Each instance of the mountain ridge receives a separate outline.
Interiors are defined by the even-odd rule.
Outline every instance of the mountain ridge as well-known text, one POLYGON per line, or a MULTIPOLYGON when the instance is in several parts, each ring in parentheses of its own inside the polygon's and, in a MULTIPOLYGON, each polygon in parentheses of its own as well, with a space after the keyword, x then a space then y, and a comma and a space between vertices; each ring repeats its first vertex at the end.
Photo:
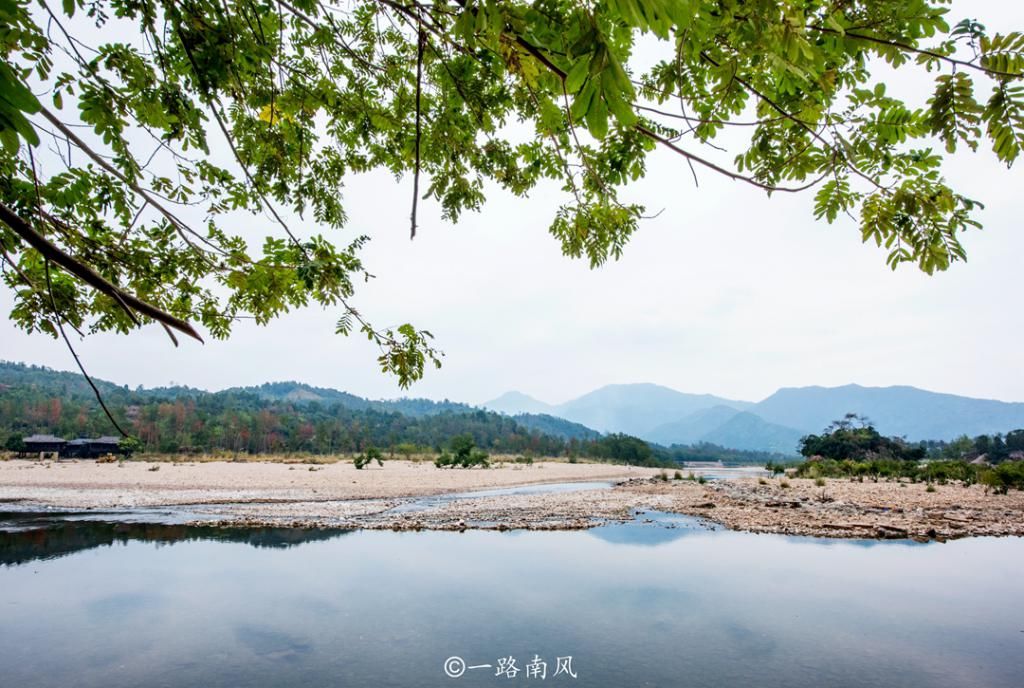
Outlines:
MULTIPOLYGON (((803 435, 820 433, 832 421, 852 412, 867 416, 883 435, 905 437, 908 441, 951 440, 959 436, 1004 433, 1024 426, 1024 403, 970 397, 921 389, 907 385, 872 387, 859 385, 784 387, 759 402, 726 399, 715 395, 687 393, 652 383, 607 385, 554 406, 521 392, 510 392, 482 405, 414 398, 368 399, 343 391, 295 381, 273 382, 212 392, 180 385, 133 389, 97 378, 96 383, 104 395, 178 398, 203 394, 238 394, 295 405, 337 405, 353 410, 391 411, 417 418, 443 413, 468 414, 489 410, 510 416, 524 427, 566 439, 591 439, 603 433, 626 433, 662 446, 709 443, 732 449, 795 453, 797 440, 803 435)), ((68 398, 92 398, 92 390, 78 373, 2 361, 3 382, 14 383, 41 370, 49 374, 53 393, 68 398)))
MULTIPOLYGON (((625 432, 662 445, 708 442, 731 448, 792 452, 802 435, 820 433, 829 423, 851 412, 868 417, 882 434, 903 437, 909 441, 951 440, 961 435, 1000 434, 1024 426, 1024 403, 985 399, 932 391, 906 385, 874 387, 853 383, 831 387, 821 386, 783 387, 759 402, 723 399, 714 395, 686 393, 649 382, 626 385, 608 385, 551 407, 550 414, 606 432, 625 432), (740 419, 733 420, 741 413, 751 414, 740 419)), ((514 397, 503 395, 507 408, 514 410, 514 397)), ((517 391, 517 396, 540 403, 532 397, 517 391)), ((499 410, 486 403, 482 406, 499 410)))
POLYGON ((850 412, 866 415, 883 435, 900 436, 912 441, 935 439, 949 440, 964 434, 971 436, 1000 433, 1024 426, 1024 402, 1009 402, 930 391, 907 385, 872 387, 852 383, 835 387, 814 386, 782 388, 754 406, 752 411, 767 421, 815 433, 820 432, 828 423, 850 412))
POLYGON ((653 383, 608 384, 560 404, 547 404, 521 392, 510 392, 483 404, 484 408, 508 414, 535 412, 540 404, 546 414, 564 418, 602 432, 620 432, 643 437, 659 426, 672 422, 706 407, 722 405, 741 410, 752 406, 753 402, 727 399, 709 394, 691 394, 653 383), (516 401, 523 401, 523 406, 517 406, 516 401))

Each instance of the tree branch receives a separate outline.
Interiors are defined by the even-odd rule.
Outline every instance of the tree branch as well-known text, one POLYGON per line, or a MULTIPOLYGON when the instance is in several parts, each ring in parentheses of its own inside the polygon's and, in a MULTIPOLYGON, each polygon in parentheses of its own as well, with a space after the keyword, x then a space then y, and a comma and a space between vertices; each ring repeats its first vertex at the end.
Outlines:
POLYGON ((410 240, 415 238, 417 227, 417 212, 421 166, 421 146, 422 126, 421 122, 422 72, 426 36, 421 23, 418 32, 415 102, 415 166, 413 184, 413 191, 411 215, 411 227, 410 240))
POLYGON ((86 144, 67 126, 47 109, 45 107, 40 109, 40 113, 68 139, 72 142, 90 158, 98 164, 105 170, 134 191, 156 209, 168 220, 185 242, 197 250, 201 250, 186 236, 185 231, 190 232, 202 241, 223 254, 224 251, 190 228, 160 203, 155 200, 153 196, 126 177, 86 144))
POLYGON ((191 324, 156 307, 128 293, 116 286, 45 238, 15 212, 0 202, 0 220, 9 227, 48 260, 60 266, 100 292, 113 299, 124 307, 133 309, 143 315, 203 342, 202 338, 191 324))
POLYGON ((797 193, 811 188, 816 185, 830 173, 828 171, 813 181, 800 187, 779 187, 764 183, 752 178, 729 170, 685 150, 641 124, 636 124, 635 128, 641 133, 691 161, 713 170, 736 181, 741 181, 769 192, 776 192, 797 193))
POLYGON ((827 27, 816 25, 807 25, 807 28, 820 32, 891 47, 943 61, 947 63, 979 71, 990 76, 998 77, 1023 78, 1024 74, 1018 73, 1004 72, 987 68, 974 62, 962 60, 933 51, 914 47, 900 42, 869 35, 848 32, 841 32, 827 27))
MULTIPOLYGON (((828 141, 809 124, 790 113, 743 78, 735 74, 732 78, 782 116, 798 125, 832 152, 834 157, 841 154, 836 147, 834 143, 828 141)), ((856 175, 867 181, 883 192, 888 192, 883 185, 862 171, 845 156, 841 155, 844 165, 856 175)), ((704 50, 700 54, 702 59, 717 67, 722 66, 704 50)))

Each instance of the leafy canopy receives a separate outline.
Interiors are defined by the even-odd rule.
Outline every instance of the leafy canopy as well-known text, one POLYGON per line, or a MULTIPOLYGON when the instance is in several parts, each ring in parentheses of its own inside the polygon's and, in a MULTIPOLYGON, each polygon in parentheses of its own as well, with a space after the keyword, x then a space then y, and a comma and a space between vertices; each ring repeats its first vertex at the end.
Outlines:
POLYGON ((843 419, 834 421, 821 436, 812 434, 802 438, 800 444, 800 454, 806 457, 822 457, 835 460, 862 460, 876 458, 883 458, 904 461, 917 461, 925 458, 925 449, 919 445, 910 445, 900 438, 884 437, 875 428, 868 419, 851 413, 846 415, 843 419))
POLYGON ((975 226, 978 203, 950 189, 940 173, 943 156, 983 144, 1010 166, 1024 147, 1024 33, 991 33, 973 20, 950 24, 945 0, 435 0, 349 0, 336 6, 315 0, 62 0, 0 0, 0 246, 6 284, 16 293, 12 319, 27 331, 128 331, 150 321, 198 338, 195 322, 215 337, 226 337, 239 317, 265 323, 293 308, 314 304, 339 309, 338 333, 359 331, 380 346, 380 366, 407 386, 440 360, 429 333, 410 326, 376 329, 349 303, 359 279, 370 278, 358 255, 368 237, 348 235, 342 189, 347 176, 380 168, 410 180, 412 234, 419 200, 436 203, 450 221, 482 206, 486 181, 523 197, 545 180, 560 186, 566 199, 549 226, 566 254, 597 266, 620 255, 645 209, 621 197, 623 186, 644 176, 649 155, 661 148, 679 156, 681 179, 701 168, 767 193, 807 191, 815 195, 815 216, 830 222, 849 215, 865 238, 886 248, 889 264, 914 263, 929 274, 965 257, 960 234, 975 226), (928 103, 909 104, 876 76, 883 63, 935 82, 928 103), (252 247, 238 227, 255 226, 266 240, 252 247))

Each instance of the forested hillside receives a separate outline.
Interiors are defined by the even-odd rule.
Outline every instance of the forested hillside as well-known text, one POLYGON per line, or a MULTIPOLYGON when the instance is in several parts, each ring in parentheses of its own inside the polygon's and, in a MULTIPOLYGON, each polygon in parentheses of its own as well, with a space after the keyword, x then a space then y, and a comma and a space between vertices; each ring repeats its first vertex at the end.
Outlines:
MULTIPOLYGON (((389 447, 407 443, 431 452, 455 436, 470 432, 479 446, 497 452, 561 455, 571 450, 585 453, 587 449, 558 437, 533 430, 511 418, 459 404, 418 399, 376 402, 333 390, 321 390, 292 383, 274 383, 255 388, 227 390, 213 393, 181 387, 135 390, 96 380, 108 406, 122 425, 142 442, 145 450, 163 452, 223 450, 254 453, 300 451, 319 453, 360 451, 368 446, 389 447)), ((4 436, 49 433, 67 437, 111 434, 111 427, 82 376, 14 363, 0 363, 0 434, 4 436)))
MULTIPOLYGON (((734 464, 759 463, 780 458, 776 453, 732 450, 708 443, 664 448, 625 434, 602 434, 583 425, 546 414, 522 414, 512 417, 451 401, 420 399, 370 400, 338 390, 315 387, 297 382, 278 382, 214 392, 179 386, 137 390, 95 379, 107 405, 122 426, 142 443, 143 451, 164 453, 225 451, 243 453, 309 452, 315 454, 358 452, 370 446, 402 452, 437 452, 458 435, 470 433, 477 445, 490 452, 544 456, 579 456, 641 464, 671 464, 684 461, 721 461, 734 464)), ((111 435, 112 429, 86 380, 80 374, 0 361, 0 442, 38 432, 68 437, 111 435)))

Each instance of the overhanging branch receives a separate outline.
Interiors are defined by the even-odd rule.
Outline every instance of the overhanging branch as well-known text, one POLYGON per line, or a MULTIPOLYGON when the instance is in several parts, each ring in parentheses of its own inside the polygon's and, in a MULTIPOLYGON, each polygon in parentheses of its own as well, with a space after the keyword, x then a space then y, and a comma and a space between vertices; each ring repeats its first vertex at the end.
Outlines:
POLYGON ((0 220, 45 258, 66 270, 90 286, 121 304, 168 327, 175 329, 203 343, 202 338, 192 325, 132 295, 113 284, 41 235, 14 211, 0 202, 0 220))

